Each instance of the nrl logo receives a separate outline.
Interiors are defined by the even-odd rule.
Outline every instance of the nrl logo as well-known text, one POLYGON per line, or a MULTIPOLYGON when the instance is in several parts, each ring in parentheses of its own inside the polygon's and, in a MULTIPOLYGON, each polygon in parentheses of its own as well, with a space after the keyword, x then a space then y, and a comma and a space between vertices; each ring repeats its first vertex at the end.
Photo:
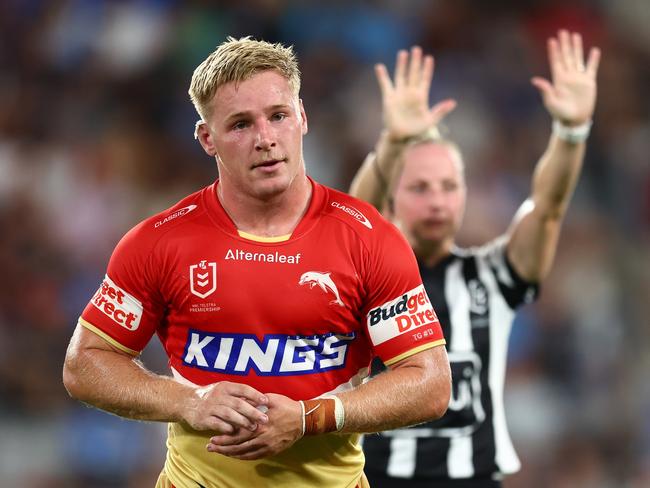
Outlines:
POLYGON ((340 306, 344 306, 344 303, 342 302, 337 288, 331 277, 331 273, 329 272, 322 273, 320 272, 310 271, 303 274, 300 278, 299 285, 303 285, 308 284, 311 290, 317 285, 326 293, 331 292, 336 298, 328 303, 332 304, 336 304, 340 306))
POLYGON ((216 262, 207 263, 207 260, 203 260, 198 264, 192 265, 189 267, 190 271, 190 287, 191 293, 201 298, 205 298, 212 294, 217 289, 217 274, 216 276, 217 266, 216 262))

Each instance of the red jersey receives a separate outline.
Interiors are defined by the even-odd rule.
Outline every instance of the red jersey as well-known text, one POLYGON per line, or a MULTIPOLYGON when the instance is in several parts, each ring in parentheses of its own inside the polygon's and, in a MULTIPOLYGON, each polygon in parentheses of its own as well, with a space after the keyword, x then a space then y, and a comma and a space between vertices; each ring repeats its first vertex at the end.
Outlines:
MULTIPOLYGON (((168 355, 171 368, 178 379, 202 386, 220 381, 244 382, 264 393, 280 393, 298 401, 352 388, 367 378, 369 362, 376 354, 388 365, 420 351, 444 343, 440 326, 422 284, 413 252, 399 231, 367 204, 312 181, 313 193, 307 212, 290 236, 263 239, 238 231, 216 198, 216 183, 188 197, 170 209, 140 223, 123 238, 112 255, 104 281, 83 312, 79 322, 124 351, 137 355, 156 332, 168 355)), ((176 486, 191 486, 191 480, 210 486, 217 481, 219 486, 266 485, 354 486, 362 471, 363 459, 356 436, 333 434, 302 439, 280 455, 252 462, 229 458, 204 450, 211 433, 189 431, 180 424, 170 424, 166 473, 176 486), (263 470, 255 465, 274 466, 263 470)))

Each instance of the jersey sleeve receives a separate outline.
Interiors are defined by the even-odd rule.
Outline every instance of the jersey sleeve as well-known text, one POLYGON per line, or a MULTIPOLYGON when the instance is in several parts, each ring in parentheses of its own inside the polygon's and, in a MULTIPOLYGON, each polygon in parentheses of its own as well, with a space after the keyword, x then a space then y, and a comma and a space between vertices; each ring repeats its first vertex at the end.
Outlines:
POLYGON ((155 254, 140 224, 123 237, 116 247, 110 259, 104 280, 83 311, 79 320, 80 324, 100 336, 119 349, 133 355, 137 355, 142 351, 161 322, 164 311, 158 290, 155 260, 155 254))
POLYGON ((479 254, 483 256, 496 280, 500 291, 510 308, 514 310, 520 306, 535 301, 539 294, 539 284, 529 282, 520 277, 510 262, 507 255, 507 240, 506 236, 501 236, 483 247, 479 254))
POLYGON ((435 346, 445 344, 441 326, 422 283, 416 259, 409 244, 399 231, 390 223, 384 222, 381 228, 377 228, 369 245, 369 254, 366 284, 368 301, 365 311, 367 333, 375 353, 386 365, 390 365, 416 353, 435 346))

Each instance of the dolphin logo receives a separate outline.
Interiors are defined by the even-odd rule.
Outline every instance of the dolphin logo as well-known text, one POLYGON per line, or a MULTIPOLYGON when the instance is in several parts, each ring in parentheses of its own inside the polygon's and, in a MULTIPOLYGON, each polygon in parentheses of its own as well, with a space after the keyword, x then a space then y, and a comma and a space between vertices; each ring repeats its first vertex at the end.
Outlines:
POLYGON ((325 292, 330 292, 334 294, 335 298, 334 300, 330 301, 330 304, 336 304, 340 306, 344 306, 344 303, 342 302, 337 288, 331 277, 331 272, 321 272, 309 271, 302 274, 299 281, 299 285, 309 284, 310 289, 317 285, 325 292))

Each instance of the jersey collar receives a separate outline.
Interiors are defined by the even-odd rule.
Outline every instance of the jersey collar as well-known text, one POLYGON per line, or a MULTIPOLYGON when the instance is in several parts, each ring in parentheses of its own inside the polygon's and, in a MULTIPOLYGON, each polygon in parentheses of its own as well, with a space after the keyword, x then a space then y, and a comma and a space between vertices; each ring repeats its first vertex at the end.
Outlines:
POLYGON ((234 223, 223 207, 217 195, 217 191, 218 179, 211 185, 204 189, 202 197, 205 206, 211 219, 219 228, 232 237, 247 242, 255 242, 262 245, 269 246, 274 246, 281 245, 299 238, 308 232, 316 225, 322 214, 326 203, 328 199, 328 189, 311 178, 307 177, 312 186, 312 194, 307 210, 294 230, 290 238, 279 242, 273 242, 273 238, 260 240, 249 234, 238 231, 234 223))

